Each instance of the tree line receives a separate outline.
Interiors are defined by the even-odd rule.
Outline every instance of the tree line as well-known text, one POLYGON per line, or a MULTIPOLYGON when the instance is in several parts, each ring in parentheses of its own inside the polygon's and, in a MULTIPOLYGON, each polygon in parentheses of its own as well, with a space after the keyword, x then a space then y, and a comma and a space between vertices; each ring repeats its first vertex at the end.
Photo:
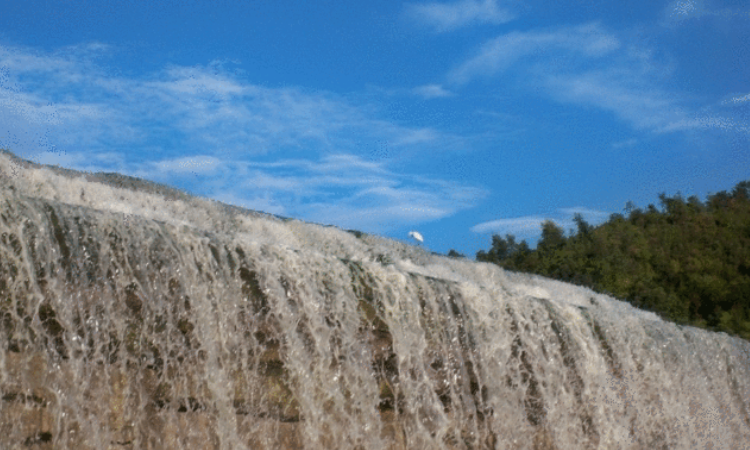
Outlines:
MULTIPOLYGON (((476 253, 476 260, 494 263, 508 270, 537 274, 587 287, 626 301, 639 308, 654 312, 666 320, 716 331, 721 331, 750 340, 750 180, 737 183, 731 193, 724 191, 709 196, 704 204, 695 195, 684 200, 679 193, 672 198, 660 193, 661 210, 650 203, 645 211, 628 202, 624 214, 612 214, 607 222, 595 227, 587 223, 579 213, 574 216, 576 227, 566 238, 563 229, 550 220, 542 224, 542 236, 535 250, 531 250, 525 240, 518 243, 513 235, 493 235, 491 249, 476 253)), ((448 256, 461 256, 452 249, 448 256)))

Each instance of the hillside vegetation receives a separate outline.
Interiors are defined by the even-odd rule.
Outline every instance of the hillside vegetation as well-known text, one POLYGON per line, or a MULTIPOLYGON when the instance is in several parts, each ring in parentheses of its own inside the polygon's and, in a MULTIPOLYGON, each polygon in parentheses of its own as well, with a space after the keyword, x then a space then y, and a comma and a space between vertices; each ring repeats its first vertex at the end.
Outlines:
POLYGON ((495 263, 509 270, 532 273, 588 287, 627 301, 637 307, 655 312, 665 319, 678 323, 724 332, 750 340, 750 181, 742 181, 729 193, 723 191, 708 197, 704 204, 694 195, 685 200, 679 195, 670 198, 660 193, 661 211, 652 204, 642 211, 629 202, 626 208, 627 217, 621 214, 613 214, 606 223, 593 228, 578 214, 574 216, 577 227, 566 237, 563 230, 552 221, 542 223, 542 236, 536 250, 531 250, 525 241, 517 242, 513 235, 493 236, 491 250, 477 252, 476 260, 495 263))

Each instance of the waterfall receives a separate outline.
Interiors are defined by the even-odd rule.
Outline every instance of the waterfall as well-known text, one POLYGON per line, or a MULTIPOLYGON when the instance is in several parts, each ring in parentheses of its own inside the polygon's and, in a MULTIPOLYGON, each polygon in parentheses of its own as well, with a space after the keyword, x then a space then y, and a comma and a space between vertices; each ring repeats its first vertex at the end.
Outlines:
POLYGON ((163 186, 113 174, 90 174, 33 164, 2 152, 0 168, 0 448, 117 449, 747 449, 750 442, 750 343, 741 339, 671 323, 612 298, 584 288, 539 277, 504 271, 497 266, 430 254, 424 249, 376 236, 262 214, 187 195, 163 186))

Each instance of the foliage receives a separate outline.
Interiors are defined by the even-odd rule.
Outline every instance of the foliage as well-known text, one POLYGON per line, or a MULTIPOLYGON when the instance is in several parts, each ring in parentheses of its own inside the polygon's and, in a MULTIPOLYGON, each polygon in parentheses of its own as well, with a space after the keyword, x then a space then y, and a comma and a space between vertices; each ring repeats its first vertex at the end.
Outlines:
POLYGON ((462 254, 453 249, 452 249, 448 252, 447 256, 449 257, 458 258, 465 258, 465 255, 462 254))
POLYGON ((674 198, 660 193, 661 211, 651 204, 643 211, 628 201, 625 211, 627 215, 613 214, 606 223, 593 228, 578 213, 574 218, 578 229, 565 238, 561 228, 550 221, 542 223, 542 237, 536 250, 530 250, 525 241, 517 243, 513 235, 493 236, 491 249, 476 254, 477 261, 492 262, 510 270, 528 272, 589 287, 627 301, 637 307, 655 312, 667 320, 717 331, 722 331, 750 340, 750 181, 742 181, 729 193, 723 191, 709 196, 705 204, 693 195, 685 201, 678 193, 674 198))

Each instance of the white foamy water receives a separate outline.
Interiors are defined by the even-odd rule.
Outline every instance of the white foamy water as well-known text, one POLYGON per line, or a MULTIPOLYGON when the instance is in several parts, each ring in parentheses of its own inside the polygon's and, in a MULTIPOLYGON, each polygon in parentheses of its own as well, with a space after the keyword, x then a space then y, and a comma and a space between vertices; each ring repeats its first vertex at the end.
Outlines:
POLYGON ((750 343, 730 336, 672 324, 620 301, 575 286, 538 277, 507 272, 493 265, 432 255, 422 249, 391 240, 237 209, 150 185, 121 178, 96 176, 31 165, 0 156, 0 448, 111 449, 171 448, 286 449, 746 449, 750 440, 750 343))

